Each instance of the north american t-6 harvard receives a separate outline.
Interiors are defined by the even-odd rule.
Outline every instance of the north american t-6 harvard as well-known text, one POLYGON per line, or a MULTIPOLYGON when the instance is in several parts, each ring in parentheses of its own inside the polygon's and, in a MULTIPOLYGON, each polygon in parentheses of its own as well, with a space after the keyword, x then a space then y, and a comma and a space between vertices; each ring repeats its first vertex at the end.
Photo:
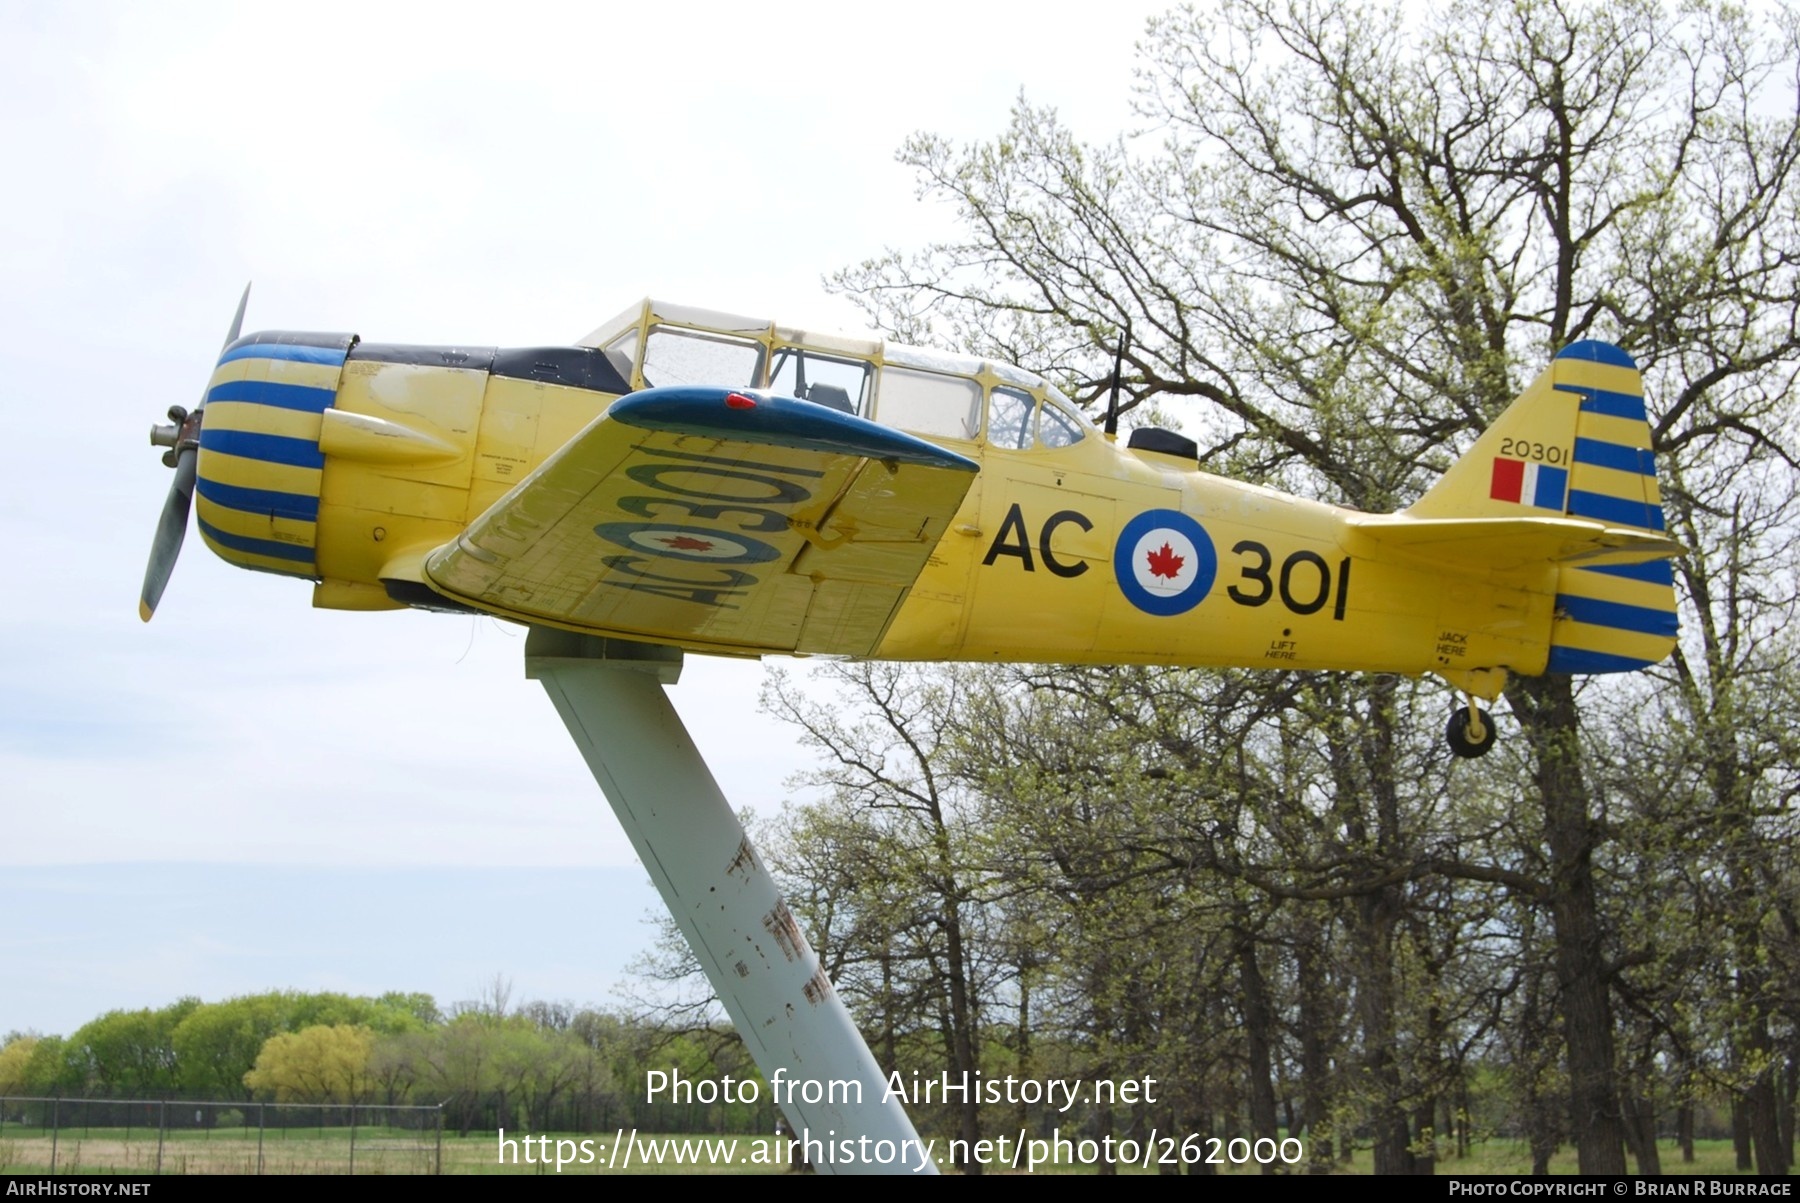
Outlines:
MULTIPOLYGON (((1209 474, 1184 436, 1140 427, 1122 441, 1095 425, 1049 380, 1011 364, 645 300, 568 346, 509 348, 383 344, 344 334, 273 331, 240 336, 242 304, 200 405, 151 431, 176 473, 144 580, 140 614, 148 620, 167 584, 192 508, 204 541, 229 563, 311 581, 314 606, 359 610, 414 608, 488 614, 530 625, 527 671, 544 682, 576 739, 766 1074, 816 1072, 834 1057, 872 1062, 854 1031, 825 1038, 806 1008, 841 1007, 722 797, 698 820, 692 795, 719 792, 686 739, 656 683, 671 680, 682 653, 1370 671, 1439 676, 1466 697, 1446 731, 1453 752, 1474 757, 1491 747, 1495 728, 1476 701, 1496 699, 1510 674, 1630 672, 1663 660, 1676 641, 1676 603, 1640 374, 1630 356, 1602 341, 1569 345, 1423 496, 1398 514, 1366 514, 1209 474)), ((832 1112, 834 1123, 910 1134, 905 1116, 832 1112)))
POLYGON ((1639 374, 1628 355, 1599 341, 1570 345, 1430 491, 1400 514, 1364 514, 1207 474, 1181 436, 1140 428, 1121 445, 1091 424, 1051 382, 1012 365, 645 300, 572 346, 507 349, 379 344, 343 334, 265 332, 230 338, 200 406, 152 433, 178 471, 141 600, 147 620, 168 578, 193 491, 201 537, 230 563, 310 580, 317 607, 465 609, 550 627, 735 656, 790 654, 913 660, 997 660, 1434 673, 1474 698, 1494 699, 1508 674, 1628 672, 1660 661, 1674 645, 1676 606, 1639 374))

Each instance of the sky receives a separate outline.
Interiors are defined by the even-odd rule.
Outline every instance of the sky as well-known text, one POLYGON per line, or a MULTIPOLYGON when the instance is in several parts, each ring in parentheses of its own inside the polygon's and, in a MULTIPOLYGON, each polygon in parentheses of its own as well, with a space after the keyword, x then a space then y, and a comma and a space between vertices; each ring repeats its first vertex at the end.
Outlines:
MULTIPOLYGON (((0 218, 8 237, 0 263, 0 411, 14 448, 0 477, 0 540, 12 564, 0 603, 0 1029, 66 1034, 103 1012, 281 988, 431 992, 443 1003, 475 997, 496 972, 512 979, 515 997, 614 1004, 630 959, 653 942, 656 896, 539 686, 522 677, 522 630, 485 617, 313 611, 306 584, 227 567, 191 533, 153 624, 135 613, 151 536, 171 478, 146 433, 170 405, 197 402, 245 282, 254 282, 245 329, 348 330, 372 341, 524 346, 571 342, 643 295, 823 329, 864 330, 857 310, 821 283, 833 270, 953 232, 948 211, 920 197, 894 152, 916 130, 970 142, 998 135, 1021 92, 1096 141, 1128 129, 1133 46, 1159 3, 1053 10, 1021 3, 580 5, 56 5, 0 0, 0 218)), ((672 697, 734 806, 772 814, 809 761, 790 731, 757 710, 763 665, 690 656, 672 697)))

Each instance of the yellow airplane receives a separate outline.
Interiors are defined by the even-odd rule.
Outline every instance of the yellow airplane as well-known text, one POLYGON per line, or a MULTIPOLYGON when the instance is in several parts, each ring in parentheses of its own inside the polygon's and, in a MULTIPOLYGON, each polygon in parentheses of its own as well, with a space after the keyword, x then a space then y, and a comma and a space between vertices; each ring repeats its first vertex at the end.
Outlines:
POLYGON ((241 337, 242 301, 201 406, 151 430, 176 474, 153 546, 139 610, 147 621, 161 598, 194 507, 203 539, 228 562, 313 581, 315 606, 352 609, 420 608, 490 614, 527 623, 526 674, 541 682, 814 1166, 825 1172, 936 1172, 933 1142, 920 1137, 663 690, 684 653, 1158 664, 1435 673, 1468 695, 1446 732, 1458 756, 1485 753, 1495 730, 1474 699, 1495 699, 1510 673, 1633 671, 1664 658, 1677 635, 1672 578, 1638 370, 1619 349, 1591 341, 1569 346, 1425 496, 1400 514, 1366 515, 1205 473, 1189 439, 1139 428, 1121 446, 1040 376, 1004 364, 645 300, 572 346, 505 350, 364 343, 354 335, 274 332, 241 337))
POLYGON ((1481 755, 1495 736, 1475 699, 1494 700, 1510 674, 1629 672, 1658 662, 1673 648, 1677 623, 1670 565, 1638 369, 1627 354, 1598 341, 1570 345, 1419 502, 1398 514, 1366 514, 1207 474, 1183 436, 1140 428, 1119 444, 1039 375, 1004 364, 646 299, 570 346, 516 349, 378 344, 347 334, 269 332, 240 337, 242 304, 201 406, 151 433, 177 471, 141 594, 145 621, 160 601, 195 495, 203 540, 230 563, 313 581, 314 606, 370 610, 407 607, 491 614, 533 625, 716 654, 1354 670, 1438 675, 1471 699, 1454 712, 1447 736, 1458 755, 1481 755))

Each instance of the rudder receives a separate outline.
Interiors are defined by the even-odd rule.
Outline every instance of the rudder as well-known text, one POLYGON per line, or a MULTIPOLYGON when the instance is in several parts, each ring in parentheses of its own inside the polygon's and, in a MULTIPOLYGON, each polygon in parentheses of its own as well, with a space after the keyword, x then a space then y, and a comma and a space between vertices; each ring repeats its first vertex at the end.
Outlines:
MULTIPOLYGON (((1607 343, 1586 340, 1565 348, 1552 363, 1556 391, 1578 398, 1566 511, 1572 517, 1658 533, 1666 530, 1639 370, 1630 355, 1607 343)), ((1678 628, 1672 565, 1665 559, 1636 564, 1560 568, 1548 672, 1603 673, 1634 671, 1662 661, 1674 647, 1678 628)))

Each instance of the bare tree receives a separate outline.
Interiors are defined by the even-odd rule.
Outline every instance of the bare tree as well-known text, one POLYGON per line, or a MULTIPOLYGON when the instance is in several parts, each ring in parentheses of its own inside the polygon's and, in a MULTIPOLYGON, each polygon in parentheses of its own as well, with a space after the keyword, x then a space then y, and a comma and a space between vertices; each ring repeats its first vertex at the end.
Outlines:
MULTIPOLYGON (((886 663, 831 664, 813 675, 838 689, 839 696, 827 705, 810 700, 780 674, 771 675, 763 696, 766 709, 800 728, 802 742, 821 752, 824 766, 808 775, 807 783, 827 790, 827 804, 802 820, 810 830, 789 833, 772 854, 776 872, 791 871, 793 858, 823 851, 841 888, 831 893, 822 946, 835 981, 849 977, 845 952, 855 951, 861 961, 853 990, 877 996, 885 1013, 881 1039, 890 1072, 896 1069, 892 1023, 900 1010, 930 1016, 941 1037, 944 1060, 958 1080, 973 1083, 980 1068, 980 977, 972 936, 980 908, 981 869, 971 856, 970 815, 959 804, 954 782, 939 761, 958 704, 959 674, 886 663), (907 1006, 899 1005, 897 978, 906 980, 907 1006), (862 930, 845 932, 846 919, 862 930)), ((965 1091, 956 1108, 959 1155, 981 1140, 979 1098, 965 1091)), ((982 1172, 976 1158, 958 1167, 971 1174, 982 1172)))
MULTIPOLYGON (((925 194, 955 205, 965 236, 915 253, 893 252, 836 278, 890 332, 918 340, 949 341, 1052 372, 1089 397, 1099 393, 1110 344, 1129 323, 1132 395, 1198 402, 1185 417, 1210 445, 1211 462, 1373 510, 1414 498, 1556 350, 1579 337, 1606 337, 1634 354, 1647 372, 1657 447, 1667 463, 1708 462, 1727 446, 1756 445, 1793 468, 1779 409, 1800 349, 1800 205, 1795 202, 1797 21, 1787 8, 1759 17, 1730 6, 1525 0, 1433 10, 1349 8, 1300 0, 1230 0, 1151 23, 1137 86, 1144 139, 1083 144, 1051 112, 1020 102, 1009 129, 992 143, 963 148, 920 134, 902 149, 925 194)), ((1566 1039, 1571 1123, 1584 1172, 1623 1172, 1625 1140, 1611 989, 1613 947, 1598 900, 1593 861, 1602 839, 1569 676, 1514 680, 1506 694, 1528 742, 1546 889, 1530 896, 1550 917, 1556 1002, 1566 1039)))

